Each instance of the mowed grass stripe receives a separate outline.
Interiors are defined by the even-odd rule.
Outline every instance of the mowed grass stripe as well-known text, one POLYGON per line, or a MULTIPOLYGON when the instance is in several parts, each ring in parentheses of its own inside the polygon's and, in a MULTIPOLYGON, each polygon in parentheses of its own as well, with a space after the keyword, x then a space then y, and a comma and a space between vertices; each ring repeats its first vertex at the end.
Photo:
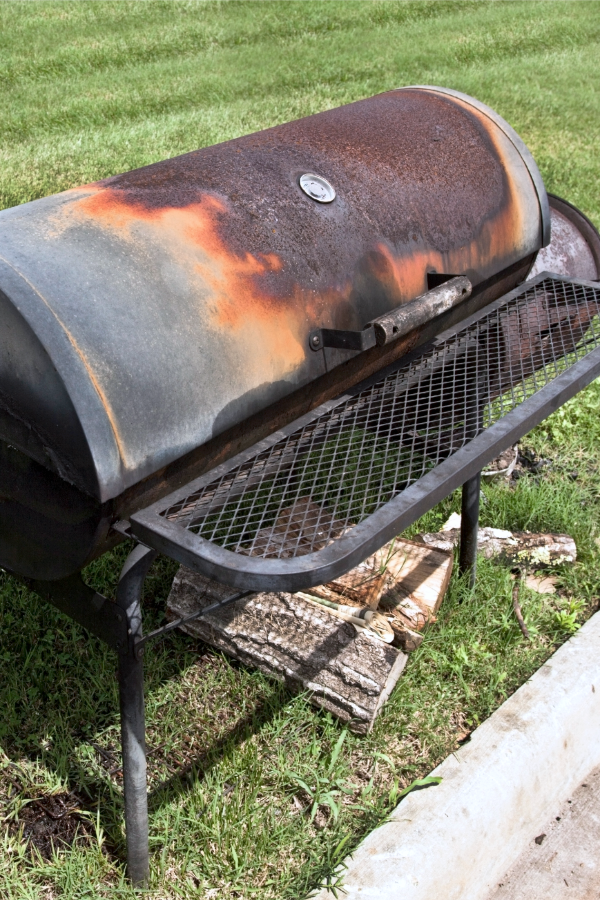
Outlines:
MULTIPOLYGON (((163 59, 142 65, 127 64, 127 71, 94 72, 86 77, 71 73, 67 93, 60 78, 45 82, 41 103, 39 88, 25 80, 12 96, 0 124, 3 170, 0 180, 0 203, 6 206, 201 146, 406 83, 423 82, 447 84, 474 93, 494 106, 528 137, 529 121, 541 108, 534 86, 551 82, 543 101, 555 101, 545 114, 553 119, 543 128, 551 134, 566 114, 577 119, 580 133, 590 129, 588 145, 594 147, 598 126, 590 98, 596 80, 594 16, 585 16, 578 10, 591 4, 575 4, 576 15, 561 6, 554 18, 543 12, 532 24, 530 6, 514 3, 508 20, 486 4, 469 4, 468 27, 453 7, 452 15, 410 22, 411 41, 405 40, 407 24, 395 28, 389 23, 321 35, 319 41, 311 31, 285 46, 265 43, 266 55, 253 46, 236 46, 190 58, 163 59), (564 89, 582 69, 590 75, 582 103, 564 97, 564 89), (132 148, 130 141, 131 124, 149 122, 156 126, 150 139, 132 148), (472 44, 487 22, 485 68, 473 63, 472 44), (30 152, 49 139, 56 143, 56 158, 45 148, 44 165, 36 166, 30 152), (555 47, 574 44, 585 41, 587 58, 569 62, 570 53, 555 47), (524 91, 515 80, 515 58, 521 50, 524 91), (66 159, 60 138, 72 133, 74 145, 66 159), (89 138, 98 132, 99 149, 90 148, 89 138), (502 47, 495 53, 489 32, 502 47), (111 150, 105 156, 100 149, 105 140, 111 150), (207 116, 217 127, 203 128, 207 116), (234 108, 242 105, 244 113, 238 117, 234 108), (519 32, 530 36, 518 43, 519 32), (169 121, 177 123, 169 134, 169 121)), ((353 9, 376 18, 369 4, 348 4, 353 9)), ((163 4, 148 3, 150 9, 158 8, 160 22, 166 13, 163 4)), ((314 4, 290 4, 286 6, 312 9, 314 4)), ((210 4, 207 19, 220 13, 210 4)))
POLYGON ((39 4, 32 11, 30 3, 6 4, 0 18, 7 39, 0 42, 6 52, 0 70, 0 81, 5 83, 106 70, 114 71, 163 58, 177 58, 225 48, 262 44, 272 46, 351 31, 368 24, 395 26, 443 17, 462 16, 468 8, 476 9, 478 3, 400 2, 329 2, 325 4, 309 4, 296 0, 285 4, 265 3, 259 13, 255 4, 243 2, 180 3, 151 1, 144 4, 119 2, 87 4, 82 10, 77 4, 53 4, 46 10, 39 4), (14 38, 28 41, 34 58, 25 61, 17 48, 13 49, 14 38))
MULTIPOLYGON (((476 19, 492 15, 487 5, 470 13, 471 30, 465 33, 461 19, 455 14, 452 22, 417 22, 411 29, 417 32, 407 47, 400 28, 366 22, 340 33, 326 32, 318 42, 310 33, 299 39, 271 43, 268 34, 259 36, 267 51, 269 66, 255 45, 220 48, 207 54, 202 46, 195 49, 193 57, 186 57, 185 48, 164 58, 157 50, 139 62, 126 41, 115 49, 127 69, 126 73, 114 68, 80 74, 75 63, 84 49, 75 46, 71 49, 72 61, 67 68, 72 90, 66 99, 59 79, 53 91, 51 78, 44 85, 46 102, 41 109, 36 84, 23 77, 12 87, 13 99, 2 120, 3 140, 26 140, 40 128, 45 129, 90 126, 108 121, 125 121, 209 103, 221 104, 245 98, 263 97, 268 109, 270 98, 263 95, 267 88, 282 96, 291 91, 328 85, 347 95, 349 85, 362 86, 365 79, 373 82, 373 89, 385 89, 386 85, 377 83, 397 69, 402 82, 418 80, 431 68, 432 54, 427 45, 433 38, 437 47, 434 70, 442 74, 446 67, 469 66, 474 62, 473 43, 478 32, 476 19), (11 106, 17 114, 11 118, 11 106)), ((599 39, 600 22, 589 21, 589 17, 565 15, 555 21, 545 14, 531 27, 518 28, 518 21, 528 10, 515 3, 516 11, 508 27, 493 29, 494 41, 487 37, 488 47, 482 58, 487 63, 524 61, 531 55, 539 66, 550 63, 552 55, 585 40, 588 47, 599 39)), ((53 57, 47 63, 52 70, 53 57)))

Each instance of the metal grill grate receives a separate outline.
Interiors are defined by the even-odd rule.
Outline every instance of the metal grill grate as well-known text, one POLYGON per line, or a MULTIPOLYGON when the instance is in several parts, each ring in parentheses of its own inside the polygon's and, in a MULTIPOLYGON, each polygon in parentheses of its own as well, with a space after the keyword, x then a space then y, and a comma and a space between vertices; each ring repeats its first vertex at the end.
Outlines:
POLYGON ((547 277, 436 345, 418 358, 326 412, 254 456, 161 511, 162 517, 229 551, 264 558, 294 558, 325 547, 382 506, 543 387, 600 344, 600 288, 547 277))

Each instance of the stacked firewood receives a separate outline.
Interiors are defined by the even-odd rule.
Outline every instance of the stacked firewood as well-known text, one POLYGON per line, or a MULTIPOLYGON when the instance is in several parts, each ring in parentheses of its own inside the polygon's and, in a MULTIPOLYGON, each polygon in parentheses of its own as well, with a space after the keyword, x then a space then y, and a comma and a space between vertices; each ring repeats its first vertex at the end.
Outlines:
MULTIPOLYGON (((303 593, 262 592, 215 610, 184 626, 185 630, 242 662, 308 692, 313 702, 348 722, 351 729, 362 734, 370 730, 377 715, 400 676, 410 652, 423 641, 422 630, 434 620, 450 577, 453 554, 397 538, 343 577, 303 593)), ((314 549, 318 536, 309 530, 320 528, 323 540, 331 535, 336 523, 326 521, 323 509, 304 499, 281 513, 275 527, 258 534, 250 552, 281 554, 301 541, 314 549)), ((232 589, 182 567, 175 579, 168 604, 170 618, 187 617, 230 595, 232 589)))

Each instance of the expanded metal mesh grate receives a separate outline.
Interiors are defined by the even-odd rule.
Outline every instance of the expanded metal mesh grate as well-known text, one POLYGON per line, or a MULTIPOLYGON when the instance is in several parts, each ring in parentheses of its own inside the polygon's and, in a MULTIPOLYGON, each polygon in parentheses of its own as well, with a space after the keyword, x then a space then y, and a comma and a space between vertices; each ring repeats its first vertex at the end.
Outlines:
POLYGON ((291 558, 320 549, 375 511, 544 386, 599 344, 600 289, 547 278, 434 347, 415 361, 399 369, 268 448, 164 511, 162 515, 204 538, 234 552, 266 558, 291 558))

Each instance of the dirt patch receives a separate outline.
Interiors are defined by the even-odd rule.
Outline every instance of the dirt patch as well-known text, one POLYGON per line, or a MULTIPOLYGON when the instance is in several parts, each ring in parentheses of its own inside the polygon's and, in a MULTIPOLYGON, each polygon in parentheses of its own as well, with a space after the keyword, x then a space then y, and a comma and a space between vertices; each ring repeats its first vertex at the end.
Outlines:
POLYGON ((72 846, 75 842, 88 841, 93 834, 89 823, 81 814, 81 805, 78 797, 72 793, 59 793, 50 795, 44 795, 31 800, 21 809, 13 827, 15 832, 22 831, 23 840, 38 851, 44 859, 51 859, 54 849, 72 846))

